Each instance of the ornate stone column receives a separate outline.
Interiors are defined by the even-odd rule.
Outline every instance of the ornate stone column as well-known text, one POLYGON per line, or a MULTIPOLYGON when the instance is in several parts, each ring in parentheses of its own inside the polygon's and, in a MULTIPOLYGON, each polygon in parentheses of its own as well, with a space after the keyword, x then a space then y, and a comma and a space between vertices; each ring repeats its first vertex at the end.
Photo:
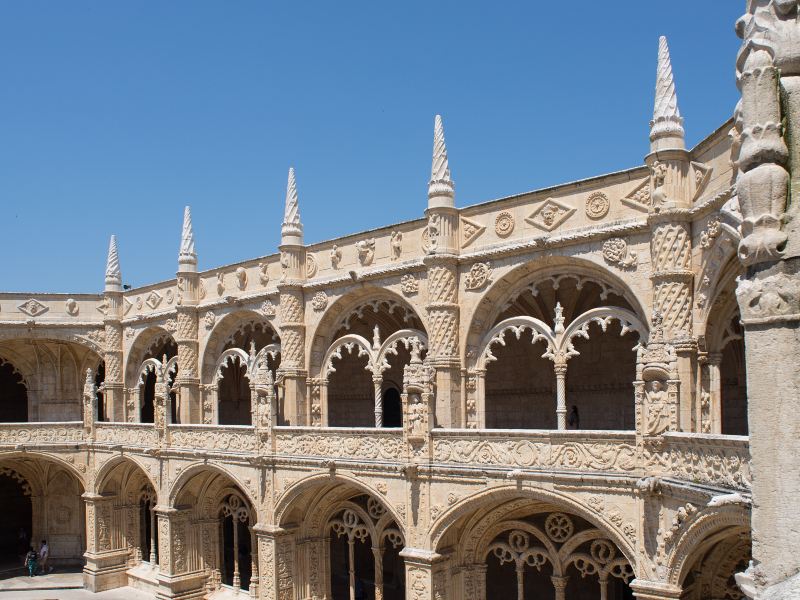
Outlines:
POLYGON ((556 380, 556 396, 557 402, 556 406, 557 426, 559 430, 566 430, 566 386, 567 362, 559 362, 554 365, 556 380))
POLYGON ((201 423, 203 418, 200 393, 198 325, 199 279, 190 208, 185 206, 179 256, 177 277, 178 297, 176 309, 177 313, 177 329, 175 339, 178 349, 178 369, 175 382, 178 404, 177 417, 179 423, 201 423))
POLYGON ((428 301, 426 309, 428 315, 430 364, 436 368, 436 424, 443 427, 460 427, 461 369, 459 354, 459 320, 458 281, 458 213, 454 201, 454 183, 451 178, 441 116, 437 115, 435 121, 432 172, 428 190, 427 226, 423 235, 426 246, 426 255, 423 260, 427 268, 428 301))
POLYGON ((107 411, 105 418, 110 421, 124 421, 125 401, 124 397, 122 324, 123 306, 122 280, 117 245, 116 236, 112 235, 110 240, 105 278, 104 300, 100 307, 104 315, 103 319, 105 336, 105 345, 103 353, 103 357, 105 364, 105 378, 103 388, 104 398, 107 411))
POLYGON ((747 271, 739 280, 736 292, 745 333, 749 433, 752 471, 752 505, 753 565, 736 579, 747 595, 761 599, 800 597, 800 555, 792 549, 800 548, 800 515, 795 506, 800 492, 800 436, 800 371, 797 358, 800 354, 800 202, 789 203, 788 191, 800 189, 800 28, 797 23, 797 2, 767 0, 747 3, 747 12, 737 23, 737 34, 744 40, 736 60, 737 81, 742 97, 735 114, 734 152, 738 147, 736 187, 743 219, 738 254, 747 271))
POLYGON ((277 526, 256 524, 253 529, 257 535, 261 596, 266 600, 291 600, 296 597, 295 590, 295 583, 296 579, 294 565, 295 546, 294 531, 287 530, 277 526))
POLYGON ((448 600, 446 562, 440 554, 428 550, 406 547, 400 552, 400 556, 404 558, 406 575, 406 594, 415 600, 448 600))
POLYGON ((94 375, 91 369, 87 368, 83 392, 83 425, 89 439, 94 439, 95 423, 97 421, 98 413, 97 390, 94 379, 94 375))
POLYGON ((114 518, 114 497, 86 492, 82 495, 86 508, 86 550, 85 555, 86 563, 83 570, 84 586, 93 592, 97 592, 127 584, 126 570, 128 553, 127 548, 114 546, 122 546, 123 535, 117 529, 120 524, 114 518))
POLYGON ((676 600, 680 598, 682 592, 681 588, 664 582, 634 579, 630 585, 635 597, 639 600, 676 600))
POLYGON ((282 273, 278 288, 280 296, 281 328, 281 362, 279 370, 283 378, 283 418, 286 423, 292 425, 305 425, 305 394, 307 373, 305 369, 305 320, 304 297, 302 286, 305 279, 305 248, 303 244, 303 227, 300 220, 298 198, 294 169, 289 169, 284 219, 281 230, 280 261, 282 273))
POLYGON ((678 107, 669 53, 666 38, 660 37, 659 44, 655 104, 650 136, 651 152, 644 160, 652 171, 650 189, 651 205, 648 220, 651 230, 651 250, 653 297, 653 310, 663 316, 665 338, 673 343, 678 355, 678 371, 683 402, 679 408, 679 429, 691 431, 693 418, 694 376, 697 346, 692 337, 693 274, 691 262, 691 201, 699 186, 698 179, 692 175, 693 166, 690 153, 685 149, 683 123, 678 107))
POLYGON ((566 588, 569 578, 568 576, 562 577, 555 576, 551 576, 551 580, 553 584, 555 592, 555 600, 566 600, 566 588))

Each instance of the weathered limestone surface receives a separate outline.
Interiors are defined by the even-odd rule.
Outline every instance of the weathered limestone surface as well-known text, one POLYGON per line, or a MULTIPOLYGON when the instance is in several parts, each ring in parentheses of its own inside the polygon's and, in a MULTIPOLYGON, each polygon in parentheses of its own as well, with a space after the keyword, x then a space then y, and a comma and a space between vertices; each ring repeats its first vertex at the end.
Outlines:
POLYGON ((130 583, 160 598, 201 598, 219 593, 271 599, 351 597, 365 584, 376 598, 473 599, 537 596, 618 598, 629 587, 638 599, 790 598, 797 579, 800 526, 794 500, 800 493, 800 368, 800 240, 796 231, 800 65, 796 2, 754 1, 736 28, 744 41, 736 66, 742 100, 733 119, 688 150, 667 40, 659 39, 649 155, 629 170, 458 209, 442 119, 435 117, 431 176, 419 219, 319 243, 305 244, 295 171, 289 172, 278 253, 200 272, 190 209, 184 211, 176 279, 124 290, 117 238, 111 237, 103 294, 0 294, 1 481, 31 503, 34 538, 48 537, 55 562, 81 562, 87 587, 96 591, 130 583))

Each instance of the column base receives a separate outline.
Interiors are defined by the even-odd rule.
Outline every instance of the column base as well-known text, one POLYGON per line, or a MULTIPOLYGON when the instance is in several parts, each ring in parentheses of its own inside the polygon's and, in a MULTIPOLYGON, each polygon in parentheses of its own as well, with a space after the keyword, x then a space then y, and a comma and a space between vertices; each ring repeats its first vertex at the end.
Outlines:
POLYGON ((682 591, 680 587, 664 582, 634 579, 630 584, 635 597, 639 600, 676 600, 681 597, 682 591))
POLYGON ((99 554, 91 553, 85 553, 86 563, 83 569, 83 582, 86 589, 95 593, 128 585, 127 571, 128 567, 127 562, 129 556, 127 549, 118 550, 99 554))

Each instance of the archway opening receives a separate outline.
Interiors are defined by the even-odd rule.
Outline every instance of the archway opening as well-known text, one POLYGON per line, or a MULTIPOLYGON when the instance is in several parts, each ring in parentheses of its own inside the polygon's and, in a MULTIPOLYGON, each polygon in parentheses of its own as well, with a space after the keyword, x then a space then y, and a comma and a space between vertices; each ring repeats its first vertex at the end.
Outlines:
POLYGON ((743 572, 747 567, 752 557, 751 550, 752 543, 749 533, 741 531, 726 536, 722 535, 715 541, 701 545, 700 551, 684 580, 682 598, 686 600, 704 600, 708 598, 745 598, 735 580, 735 574, 743 572))
POLYGON ((251 517, 250 512, 245 502, 236 494, 231 494, 223 502, 220 509, 220 525, 222 541, 222 552, 221 581, 223 585, 228 585, 236 589, 249 590, 252 576, 252 546, 251 517))
POLYGON ((220 377, 218 381, 219 406, 218 421, 220 425, 252 425, 251 401, 249 384, 246 374, 246 365, 237 357, 233 357, 220 368, 220 377))
POLYGON ((0 422, 27 422, 29 418, 28 411, 28 402, 27 389, 20 374, 11 363, 0 359, 0 422))
POLYGON ((139 508, 139 527, 138 550, 139 555, 145 561, 157 565, 158 532, 157 524, 157 517, 155 509, 156 503, 156 497, 154 491, 148 486, 140 493, 139 508))
POLYGON ((3 510, 3 518, 0 522, 0 564, 5 565, 13 564, 17 566, 21 564, 28 549, 32 542, 32 516, 31 491, 28 483, 13 471, 6 469, 0 469, 0 506, 3 510))
POLYGON ((633 382, 636 375, 636 352, 634 348, 638 342, 638 336, 634 331, 621 335, 621 324, 617 321, 608 322, 605 332, 593 321, 588 329, 589 339, 579 338, 573 340, 574 349, 580 353, 569 360, 567 374, 567 387, 568 429, 605 430, 635 430, 635 411, 633 382))
MULTIPOLYGON (((748 435, 747 396, 745 348, 743 336, 739 335, 736 339, 730 339, 723 349, 720 367, 720 374, 721 386, 720 390, 721 400, 721 433, 733 435, 748 435)), ((738 322, 733 326, 740 328, 738 322)))
POLYGON ((397 428, 402 427, 402 406, 400 393, 396 387, 392 386, 387 389, 383 392, 383 427, 388 428, 397 428))
MULTIPOLYGON (((154 423, 155 387, 157 377, 153 369, 148 369, 146 373, 142 373, 137 383, 139 389, 140 423, 154 423)), ((171 335, 164 333, 153 340, 145 353, 142 364, 149 359, 156 359, 165 369, 169 360, 177 356, 177 344, 171 335)), ((178 423, 177 404, 177 397, 172 388, 178 372, 175 370, 166 374, 167 379, 171 421, 173 423, 178 423)))
POLYGON ((488 363, 486 377, 485 423, 487 428, 508 429, 552 429, 556 428, 555 379, 551 360, 542 357, 547 349, 546 343, 542 341, 532 344, 532 331, 525 329, 518 338, 510 332, 506 332, 504 339, 506 346, 498 345, 491 350, 497 360, 488 363))
MULTIPOLYGON (((331 534, 330 550, 331 590, 333 600, 351 600, 351 586, 356 598, 375 598, 375 571, 374 559, 368 534, 361 538, 357 537, 350 539, 345 531, 338 535, 331 534)), ((341 518, 347 518, 343 514, 341 518)))

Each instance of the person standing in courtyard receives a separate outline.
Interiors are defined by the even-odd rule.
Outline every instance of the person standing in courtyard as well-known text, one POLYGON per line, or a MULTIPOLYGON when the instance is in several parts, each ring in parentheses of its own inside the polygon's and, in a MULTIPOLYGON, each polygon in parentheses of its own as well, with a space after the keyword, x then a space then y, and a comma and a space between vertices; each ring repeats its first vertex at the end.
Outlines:
MULTIPOLYGON (((38 555, 39 561, 40 572, 45 575, 48 571, 49 547, 46 540, 42 540, 38 555)), ((52 567, 50 567, 49 572, 52 572, 52 567)))
POLYGON ((24 565, 28 568, 29 577, 33 577, 36 575, 38 568, 38 555, 33 546, 29 546, 29 550, 26 555, 24 565))

